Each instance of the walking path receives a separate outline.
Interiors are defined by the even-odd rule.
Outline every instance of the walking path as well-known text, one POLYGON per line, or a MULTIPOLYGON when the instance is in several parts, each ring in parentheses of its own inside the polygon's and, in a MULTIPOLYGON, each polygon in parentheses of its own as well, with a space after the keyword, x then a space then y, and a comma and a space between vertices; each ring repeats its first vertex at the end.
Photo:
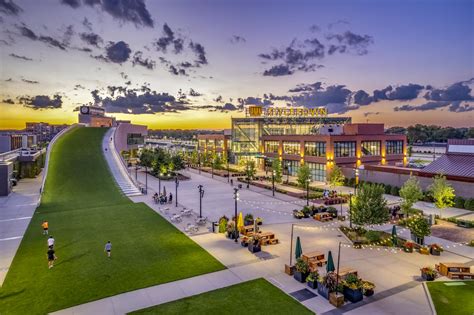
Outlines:
POLYGON ((40 189, 42 182, 42 177, 40 173, 36 178, 26 178, 19 181, 17 185, 13 188, 13 192, 8 196, 0 197, 0 286, 2 285, 7 273, 25 232, 38 204, 40 196, 40 189))
POLYGON ((127 196, 132 196, 141 195, 139 188, 135 184, 130 177, 123 163, 119 154, 116 150, 115 145, 113 139, 116 128, 111 126, 104 136, 102 144, 103 153, 108 165, 111 172, 118 186, 123 193, 127 196))

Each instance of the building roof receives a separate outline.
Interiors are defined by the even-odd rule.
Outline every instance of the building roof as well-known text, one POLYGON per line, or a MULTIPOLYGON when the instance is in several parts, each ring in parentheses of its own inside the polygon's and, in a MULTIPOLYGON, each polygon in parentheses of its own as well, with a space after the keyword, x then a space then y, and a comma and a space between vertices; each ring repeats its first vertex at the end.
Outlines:
POLYGON ((474 154, 451 154, 453 153, 443 155, 422 169, 423 172, 434 173, 442 173, 446 175, 468 177, 474 178, 474 154))

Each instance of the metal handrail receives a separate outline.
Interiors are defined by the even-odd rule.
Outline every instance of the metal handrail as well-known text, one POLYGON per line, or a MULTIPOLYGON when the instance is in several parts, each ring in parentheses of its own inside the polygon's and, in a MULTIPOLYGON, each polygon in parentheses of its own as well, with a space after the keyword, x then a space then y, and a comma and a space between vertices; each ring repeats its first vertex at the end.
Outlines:
POLYGON ((10 151, 4 152, 5 153, 0 153, 0 160, 3 161, 9 160, 13 158, 15 158, 20 155, 21 148, 10 151))

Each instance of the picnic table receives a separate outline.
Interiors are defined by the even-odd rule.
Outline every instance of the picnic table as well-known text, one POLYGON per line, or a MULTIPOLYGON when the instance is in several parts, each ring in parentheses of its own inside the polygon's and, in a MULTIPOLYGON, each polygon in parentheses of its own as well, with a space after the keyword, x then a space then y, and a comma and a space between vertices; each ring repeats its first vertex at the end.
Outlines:
POLYGON ((241 229, 241 233, 246 236, 250 236, 249 234, 253 233, 254 231, 254 226, 252 225, 246 225, 248 226, 243 226, 241 229))
POLYGON ((279 242, 277 238, 275 238, 275 234, 272 232, 260 232, 262 233, 258 233, 259 237, 261 240, 261 245, 276 244, 279 242))
POLYGON ((318 252, 319 251, 314 251, 302 255, 302 260, 306 262, 308 264, 311 271, 315 271, 316 270, 318 266, 322 266, 327 263, 324 253, 318 252))
POLYGON ((353 274, 353 275, 357 276, 357 270, 354 269, 350 267, 343 267, 345 268, 340 268, 338 275, 339 279, 345 280, 345 279, 349 274, 353 274))
POLYGON ((327 212, 322 212, 314 215, 313 218, 318 221, 324 222, 332 220, 332 214, 331 214, 327 212))
POLYGON ((435 266, 437 270, 438 270, 440 274, 446 276, 451 279, 473 279, 474 277, 474 273, 470 273, 470 267, 465 265, 466 264, 458 263, 452 263, 449 262, 445 263, 439 263, 441 264, 435 266))

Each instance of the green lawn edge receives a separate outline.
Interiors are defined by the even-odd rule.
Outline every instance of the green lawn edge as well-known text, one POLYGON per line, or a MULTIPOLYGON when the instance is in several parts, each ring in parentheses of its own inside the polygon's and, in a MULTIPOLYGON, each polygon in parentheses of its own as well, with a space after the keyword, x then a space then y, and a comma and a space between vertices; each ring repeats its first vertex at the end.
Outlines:
POLYGON ((50 163, 41 205, 36 210, 22 240, 0 291, 0 314, 43 314, 126 292, 225 269, 221 263, 196 243, 143 203, 134 203, 121 193, 113 180, 101 151, 102 138, 107 129, 93 128, 74 128, 59 138, 52 149, 50 163), (44 218, 50 222, 50 234, 55 237, 58 260, 55 267, 48 271, 46 257, 46 237, 42 235, 41 225, 44 218), (108 260, 103 251, 104 243, 110 239, 113 245, 112 258, 108 260))
POLYGON ((459 280, 458 282, 463 282, 467 285, 453 286, 446 286, 445 283, 453 283, 453 281, 442 281, 426 282, 427 286, 437 313, 439 315, 470 315, 474 314, 474 280, 459 280))
POLYGON ((260 278, 227 287, 207 292, 147 308, 129 313, 127 314, 145 314, 149 315, 154 314, 237 314, 235 315, 248 314, 314 314, 314 313, 263 278, 260 278))

